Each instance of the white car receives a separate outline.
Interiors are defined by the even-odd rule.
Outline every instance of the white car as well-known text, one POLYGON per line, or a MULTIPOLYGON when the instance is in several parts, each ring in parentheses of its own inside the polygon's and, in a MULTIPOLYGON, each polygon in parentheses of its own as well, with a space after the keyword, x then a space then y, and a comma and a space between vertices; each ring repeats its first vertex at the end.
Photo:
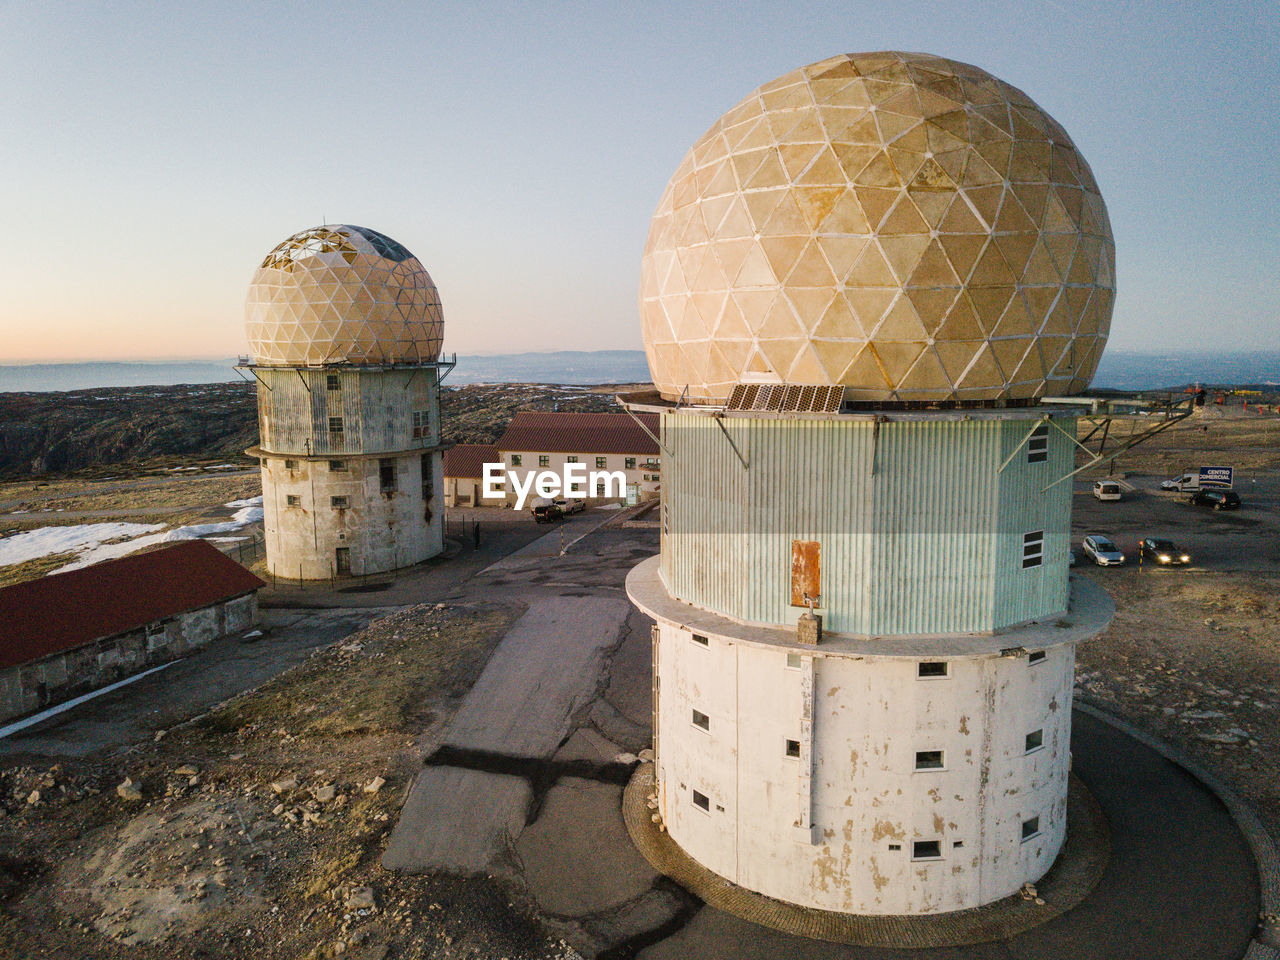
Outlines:
POLYGON ((572 499, 557 499, 552 502, 566 515, 584 511, 586 506, 585 500, 576 498, 572 499))
POLYGON ((1123 565, 1126 559, 1124 554, 1110 538, 1104 535, 1091 535, 1085 537, 1082 543, 1082 547, 1084 554, 1098 565, 1104 566, 1113 565, 1123 565))
POLYGON ((1100 480, 1094 483, 1092 492, 1094 497, 1100 501, 1118 501, 1122 499, 1122 489, 1116 481, 1100 480))

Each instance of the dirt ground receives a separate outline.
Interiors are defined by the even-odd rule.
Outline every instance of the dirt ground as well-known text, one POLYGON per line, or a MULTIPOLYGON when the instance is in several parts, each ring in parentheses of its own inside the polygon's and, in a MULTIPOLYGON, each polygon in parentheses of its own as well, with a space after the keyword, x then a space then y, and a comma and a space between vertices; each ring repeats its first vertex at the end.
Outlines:
POLYGON ((384 871, 377 863, 411 777, 419 767, 437 720, 448 715, 475 679, 519 610, 500 606, 419 606, 386 617, 247 695, 117 753, 47 766, 27 758, 0 771, 0 956, 101 958, 178 957, 290 958, 344 956, 360 958, 558 957, 566 950, 544 934, 519 892, 487 877, 404 877, 384 871), (127 778, 140 789, 141 799, 128 799, 119 788, 127 778))
MULTIPOLYGON (((405 877, 383 871, 378 861, 412 776, 433 746, 433 737, 475 680, 518 609, 495 604, 422 605, 384 618, 254 691, 132 747, 55 764, 39 756, 0 761, 0 957, 167 958, 177 957, 546 958, 570 956, 567 946, 548 935, 525 892, 492 877, 405 877), (141 800, 127 799, 119 788, 127 776, 141 791, 141 800)), ((1088 532, 1112 532, 1126 553, 1148 532, 1190 544, 1197 562, 1183 570, 1077 567, 1074 575, 1094 579, 1112 593, 1118 612, 1109 630, 1078 648, 1078 695, 1196 756, 1249 801, 1275 836, 1280 828, 1280 421, 1210 410, 1170 430, 1128 455, 1115 470, 1132 488, 1120 504, 1097 504, 1078 483, 1073 543, 1088 532), (1233 464, 1245 507, 1236 514, 1216 514, 1156 492, 1159 479, 1204 463, 1233 464)), ((246 492, 227 478, 208 481, 211 503, 234 499, 246 492)), ((71 503, 73 492, 58 487, 51 494, 71 503)))

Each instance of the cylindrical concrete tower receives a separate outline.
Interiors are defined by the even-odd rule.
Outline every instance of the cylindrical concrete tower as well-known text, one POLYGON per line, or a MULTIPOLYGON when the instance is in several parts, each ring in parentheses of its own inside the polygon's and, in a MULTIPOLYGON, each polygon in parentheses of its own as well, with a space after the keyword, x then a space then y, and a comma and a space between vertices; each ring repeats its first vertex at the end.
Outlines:
POLYGON ((660 412, 664 463, 661 555, 639 564, 628 578, 629 596, 654 619, 655 761, 660 815, 672 839, 692 858, 735 884, 793 903, 856 915, 929 914, 974 907, 1005 897, 1049 870, 1065 839, 1075 643, 1103 629, 1112 611, 1107 595, 1067 573, 1076 407, 1040 401, 1087 387, 1108 332, 1113 291, 1113 247, 1106 211, 1088 167, 1061 128, 1024 94, 975 67, 917 53, 835 56, 764 85, 722 117, 685 156, 657 207, 644 256, 640 308, 656 393, 628 397, 632 409, 660 412))
POLYGON ((369 228, 336 224, 303 231, 282 242, 261 261, 246 299, 246 323, 253 361, 245 365, 258 380, 260 444, 248 452, 261 460, 267 565, 272 575, 308 580, 378 573, 414 564, 439 553, 444 545, 438 492, 443 486, 439 414, 439 377, 443 319, 435 284, 417 259, 399 243, 369 228))

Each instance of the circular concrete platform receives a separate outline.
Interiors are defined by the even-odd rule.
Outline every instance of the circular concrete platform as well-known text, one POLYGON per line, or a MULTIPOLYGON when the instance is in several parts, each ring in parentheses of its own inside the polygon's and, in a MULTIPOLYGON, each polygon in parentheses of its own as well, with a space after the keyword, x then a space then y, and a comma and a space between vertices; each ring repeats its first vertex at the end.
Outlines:
POLYGON ((759 894, 725 880, 692 859, 653 820, 647 801, 653 790, 653 763, 644 763, 636 769, 623 795, 623 817, 633 842, 652 867, 672 879, 711 906, 759 924, 794 935, 838 943, 883 947, 918 947, 957 946, 1006 939, 1045 922, 1075 907, 1088 895, 1101 876, 1110 856, 1110 844, 1105 817, 1085 786, 1074 775, 1069 782, 1066 843, 1050 870, 1035 886, 1041 904, 1017 894, 978 908, 928 915, 866 916, 804 907, 759 894))
MULTIPOLYGON (((913 924, 897 927, 898 918, 843 918, 845 935, 834 938, 817 913, 746 892, 693 864, 704 875, 687 878, 646 850, 645 833, 656 834, 674 848, 666 834, 658 834, 645 802, 651 786, 634 779, 622 807, 630 832, 650 862, 705 901, 706 907, 674 934, 642 951, 641 960, 735 957, 741 960, 786 956, 792 960, 843 958, 933 957, 938 958, 1003 957, 1086 960, 1159 957, 1165 960, 1227 960, 1264 955, 1255 941, 1260 896, 1258 872, 1248 841, 1218 796, 1176 761, 1103 718, 1076 709, 1073 720, 1074 772, 1104 822, 1098 829, 1110 837, 1110 859, 1085 858, 1077 864, 1094 863, 1098 874, 1072 906, 1053 892, 1051 876, 1038 885, 1045 907, 1019 900, 1031 923, 999 932, 1000 912, 983 919, 992 936, 980 936, 983 923, 966 920, 963 934, 945 932, 954 919, 1002 906, 908 920, 936 926, 945 933, 929 939, 913 924), (747 902, 752 910, 733 910, 734 902, 747 902), (977 945, 995 938, 1001 944, 977 945)), ((1018 918, 1017 903, 1006 917, 1018 918)))

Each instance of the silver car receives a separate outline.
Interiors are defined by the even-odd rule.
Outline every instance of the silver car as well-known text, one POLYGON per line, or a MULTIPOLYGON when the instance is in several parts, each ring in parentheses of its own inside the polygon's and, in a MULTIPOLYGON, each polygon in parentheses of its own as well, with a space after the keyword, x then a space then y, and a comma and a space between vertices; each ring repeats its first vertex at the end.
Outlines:
POLYGON ((1084 554, 1091 559, 1098 565, 1106 566, 1111 565, 1123 565, 1126 559, 1124 554, 1110 538, 1104 535, 1091 535, 1085 537, 1082 544, 1084 554))

